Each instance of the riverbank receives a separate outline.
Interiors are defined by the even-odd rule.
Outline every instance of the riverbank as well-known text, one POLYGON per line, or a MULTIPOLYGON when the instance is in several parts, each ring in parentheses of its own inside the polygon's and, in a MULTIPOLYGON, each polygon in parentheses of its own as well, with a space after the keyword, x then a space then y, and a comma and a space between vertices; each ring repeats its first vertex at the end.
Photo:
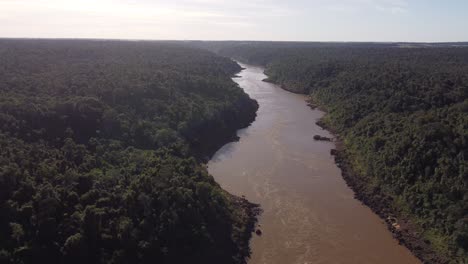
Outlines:
MULTIPOLYGON (((420 237, 421 232, 421 228, 414 223, 411 219, 406 216, 397 208, 392 205, 393 198, 376 189, 369 188, 368 183, 354 171, 351 161, 353 159, 347 151, 342 138, 335 132, 333 128, 320 121, 316 124, 329 131, 336 136, 336 149, 333 153, 337 165, 341 170, 343 178, 347 184, 355 193, 355 198, 371 209, 375 213, 385 222, 388 229, 396 240, 407 248, 419 259, 424 263, 448 263, 448 260, 437 255, 430 246, 429 242, 420 237)), ((324 111, 323 107, 320 107, 315 104, 314 106, 324 111)))
MULTIPOLYGON (((375 213, 385 222, 388 229, 399 243, 407 248, 419 259, 424 263, 444 264, 449 262, 449 260, 438 255, 432 248, 430 242, 419 236, 422 232, 421 228, 392 204, 393 198, 374 188, 370 188, 367 182, 354 171, 352 164, 352 156, 348 153, 342 137, 334 128, 326 123, 326 114, 316 124, 334 135, 336 148, 330 153, 334 156, 335 162, 342 172, 342 176, 346 183, 354 192, 355 198, 371 209, 375 213)), ((312 110, 318 109, 326 113, 328 109, 310 97, 306 102, 312 110)), ((282 88, 290 92, 291 89, 284 88, 284 85, 277 84, 282 88)))
POLYGON ((228 143, 238 141, 237 130, 250 126, 256 117, 256 113, 259 107, 257 102, 247 97, 242 97, 232 104, 232 108, 224 110, 220 115, 219 119, 224 120, 224 125, 220 125, 219 123, 209 123, 204 125, 199 128, 198 136, 197 140, 191 143, 191 147, 194 151, 194 155, 200 162, 205 163, 223 146, 228 143))
POLYGON ((424 263, 448 263, 448 260, 440 257, 434 252, 430 246, 429 242, 420 237, 421 232, 421 228, 412 222, 411 219, 402 214, 399 210, 392 205, 393 198, 375 189, 369 190, 367 183, 354 172, 350 161, 351 159, 347 153, 343 145, 340 140, 337 146, 335 158, 336 163, 342 171, 342 175, 348 185, 355 193, 355 198, 370 208, 386 223, 388 229, 396 240, 401 244, 408 248, 414 255, 424 263))
MULTIPOLYGON (((198 132, 199 137, 191 145, 194 157, 205 166, 215 153, 223 146, 229 143, 239 141, 237 131, 251 125, 255 120, 259 106, 257 101, 252 99, 248 96, 239 97, 237 101, 231 104, 231 108, 226 108, 221 114, 220 119, 224 120, 224 126, 217 123, 209 123, 202 126, 198 132)), ((260 205, 251 202, 241 196, 237 196, 223 189, 223 194, 236 209, 232 210, 237 221, 233 224, 237 230, 236 235, 237 246, 240 254, 232 257, 239 263, 246 263, 251 254, 250 241, 256 229, 256 225, 261 211, 260 205)), ((240 68, 239 72, 233 74, 232 78, 238 78, 238 74, 245 68, 240 68)))
POLYGON ((247 260, 251 257, 252 251, 250 246, 250 242, 252 237, 257 229, 258 218, 261 214, 262 210, 259 204, 256 204, 249 201, 244 197, 240 197, 232 194, 226 191, 226 195, 230 198, 234 205, 241 209, 237 217, 241 220, 240 223, 242 223, 238 226, 239 232, 239 236, 238 240, 243 242, 238 246, 241 250, 242 255, 240 257, 244 263, 247 263, 247 260))

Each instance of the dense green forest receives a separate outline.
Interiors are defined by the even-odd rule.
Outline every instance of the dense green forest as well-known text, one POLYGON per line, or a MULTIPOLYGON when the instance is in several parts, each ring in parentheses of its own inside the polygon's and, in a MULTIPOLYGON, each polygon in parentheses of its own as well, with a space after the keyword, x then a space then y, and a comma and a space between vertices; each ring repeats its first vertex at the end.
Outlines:
MULTIPOLYGON (((409 48, 388 44, 347 44, 267 43, 210 43, 207 47, 244 62, 265 66, 269 81, 277 83, 290 91, 309 94, 316 105, 326 110, 328 114, 321 122, 339 135, 344 145, 344 154, 354 173, 352 181, 359 184, 354 186, 358 196, 369 197, 374 204, 387 203, 398 213, 398 217, 405 217, 418 227, 416 235, 441 257, 440 262, 468 263, 468 48, 450 48, 443 45, 429 48, 415 47, 409 48)), ((419 246, 413 249, 418 256, 424 259, 424 255, 418 255, 419 246)), ((425 258, 430 263, 438 260, 425 258)))
POLYGON ((202 161, 221 145, 234 138, 236 129, 247 126, 255 117, 257 106, 230 78, 241 69, 236 63, 209 52, 172 43, 75 40, 0 40, 0 263, 245 263, 245 258, 250 254, 248 244, 255 218, 255 206, 222 190, 208 173, 202 161))

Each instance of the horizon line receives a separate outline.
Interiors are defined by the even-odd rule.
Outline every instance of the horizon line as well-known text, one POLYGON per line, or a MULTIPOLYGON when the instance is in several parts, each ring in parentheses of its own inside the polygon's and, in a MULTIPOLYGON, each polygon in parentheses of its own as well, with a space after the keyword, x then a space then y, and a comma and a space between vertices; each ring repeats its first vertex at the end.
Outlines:
POLYGON ((468 43, 468 40, 460 41, 375 41, 345 40, 341 41, 333 40, 247 40, 249 39, 242 40, 224 39, 226 40, 200 39, 160 39, 118 38, 97 38, 75 37, 77 38, 69 37, 1 37, 0 35, 0 39, 21 40, 84 40, 107 41, 145 41, 152 42, 150 41, 161 42, 228 42, 257 42, 300 43, 352 43, 363 44, 367 43, 378 44, 401 44, 399 43, 408 44, 436 44, 459 43, 468 43))

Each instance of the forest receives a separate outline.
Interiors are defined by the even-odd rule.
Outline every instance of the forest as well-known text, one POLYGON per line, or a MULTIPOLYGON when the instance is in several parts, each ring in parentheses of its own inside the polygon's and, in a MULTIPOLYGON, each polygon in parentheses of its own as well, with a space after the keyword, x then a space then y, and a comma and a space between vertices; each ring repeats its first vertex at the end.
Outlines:
MULTIPOLYGON (((392 44, 354 43, 282 43, 266 42, 220 43, 212 42, 205 45, 206 48, 246 63, 265 66, 269 81, 282 85, 284 89, 298 93, 309 94, 314 105, 326 111, 327 115, 321 120, 321 124, 336 133, 344 146, 344 156, 353 171, 352 177, 347 179, 348 183, 353 182, 358 197, 368 197, 370 204, 388 204, 399 218, 407 218, 417 227, 414 234, 438 255, 441 263, 468 263, 468 48, 452 47, 442 44, 429 47, 392 44)), ((437 263, 435 259, 427 259, 418 255, 428 263, 437 263)), ((421 247, 411 248, 417 255, 421 247)))
POLYGON ((203 162, 220 146, 236 137, 235 131, 250 124, 254 119, 258 105, 230 78, 241 69, 235 62, 207 51, 167 42, 80 40, 25 40, 5 39, 0 42, 0 263, 244 263, 250 252, 248 243, 255 220, 257 206, 223 191, 209 174, 203 162))

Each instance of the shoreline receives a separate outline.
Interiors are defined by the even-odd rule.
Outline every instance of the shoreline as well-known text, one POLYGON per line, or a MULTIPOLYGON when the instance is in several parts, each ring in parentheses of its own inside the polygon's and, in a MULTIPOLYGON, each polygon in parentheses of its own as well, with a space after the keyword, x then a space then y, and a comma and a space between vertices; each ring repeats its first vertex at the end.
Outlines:
MULTIPOLYGON (((239 110, 240 115, 235 118, 236 123, 231 124, 227 127, 219 128, 213 128, 217 131, 213 131, 212 125, 204 126, 208 129, 201 135, 205 135, 196 144, 192 144, 193 152, 194 155, 200 163, 207 164, 209 160, 213 157, 215 153, 225 145, 232 142, 236 142, 240 139, 237 134, 237 131, 248 127, 256 120, 259 107, 258 102, 246 94, 247 98, 241 98, 236 102, 237 108, 239 110)), ((238 62, 234 60, 240 67, 239 69, 240 70, 230 75, 232 79, 240 77, 239 73, 246 69, 240 66, 238 62)), ((223 114, 225 119, 232 119, 232 113, 224 112, 223 114)), ((243 90, 240 86, 239 89, 243 90)))
MULTIPOLYGON (((430 245, 429 241, 422 238, 419 234, 421 234, 421 227, 417 226, 409 217, 402 215, 398 209, 391 205, 393 198, 379 191, 368 192, 366 183, 353 169, 341 136, 336 130, 331 127, 327 126, 323 120, 329 112, 321 105, 316 103, 308 94, 305 94, 309 98, 305 101, 312 110, 318 109, 326 114, 316 122, 317 125, 331 133, 334 137, 335 150, 333 148, 330 154, 334 156, 335 164, 339 167, 341 174, 347 185, 354 193, 354 198, 370 209, 385 223, 388 230, 399 244, 405 247, 417 258, 423 263, 446 264, 449 260, 435 252, 430 245)), ((292 89, 285 88, 283 84, 273 82, 269 77, 263 81, 276 84, 284 90, 297 94, 304 94, 292 89)))
MULTIPOLYGON (((393 198, 379 191, 369 192, 365 181, 358 175, 354 171, 350 162, 350 158, 346 151, 343 141, 338 134, 320 121, 316 124, 328 131, 336 137, 335 144, 336 148, 333 155, 336 164, 341 171, 342 176, 345 181, 347 186, 354 192, 354 198, 370 209, 384 221, 387 228, 391 233, 393 237, 399 244, 404 246, 417 258, 423 263, 432 263, 437 264, 448 263, 448 261, 437 255, 426 241, 418 235, 421 233, 420 228, 407 217, 401 214, 398 209, 391 205, 393 198)), ((322 108, 321 111, 326 112, 322 108)))
MULTIPOLYGON (((253 99, 247 94, 247 99, 242 98, 236 103, 240 112, 236 122, 227 127, 214 129, 210 126, 206 126, 209 128, 196 146, 193 146, 195 150, 194 155, 199 162, 206 168, 209 161, 217 151, 227 144, 239 141, 239 137, 237 131, 250 126, 256 119, 259 106, 257 101, 253 99)), ((244 261, 246 264, 252 253, 250 245, 250 242, 257 228, 258 218, 262 211, 261 206, 252 202, 248 201, 245 197, 232 194, 221 188, 225 195, 239 210, 234 212, 240 214, 239 216, 242 220, 242 227, 243 231, 239 234, 242 236, 242 244, 238 245, 242 250, 244 261)), ((231 78, 238 78, 240 72, 245 69, 241 67, 239 71, 233 74, 231 78)))

